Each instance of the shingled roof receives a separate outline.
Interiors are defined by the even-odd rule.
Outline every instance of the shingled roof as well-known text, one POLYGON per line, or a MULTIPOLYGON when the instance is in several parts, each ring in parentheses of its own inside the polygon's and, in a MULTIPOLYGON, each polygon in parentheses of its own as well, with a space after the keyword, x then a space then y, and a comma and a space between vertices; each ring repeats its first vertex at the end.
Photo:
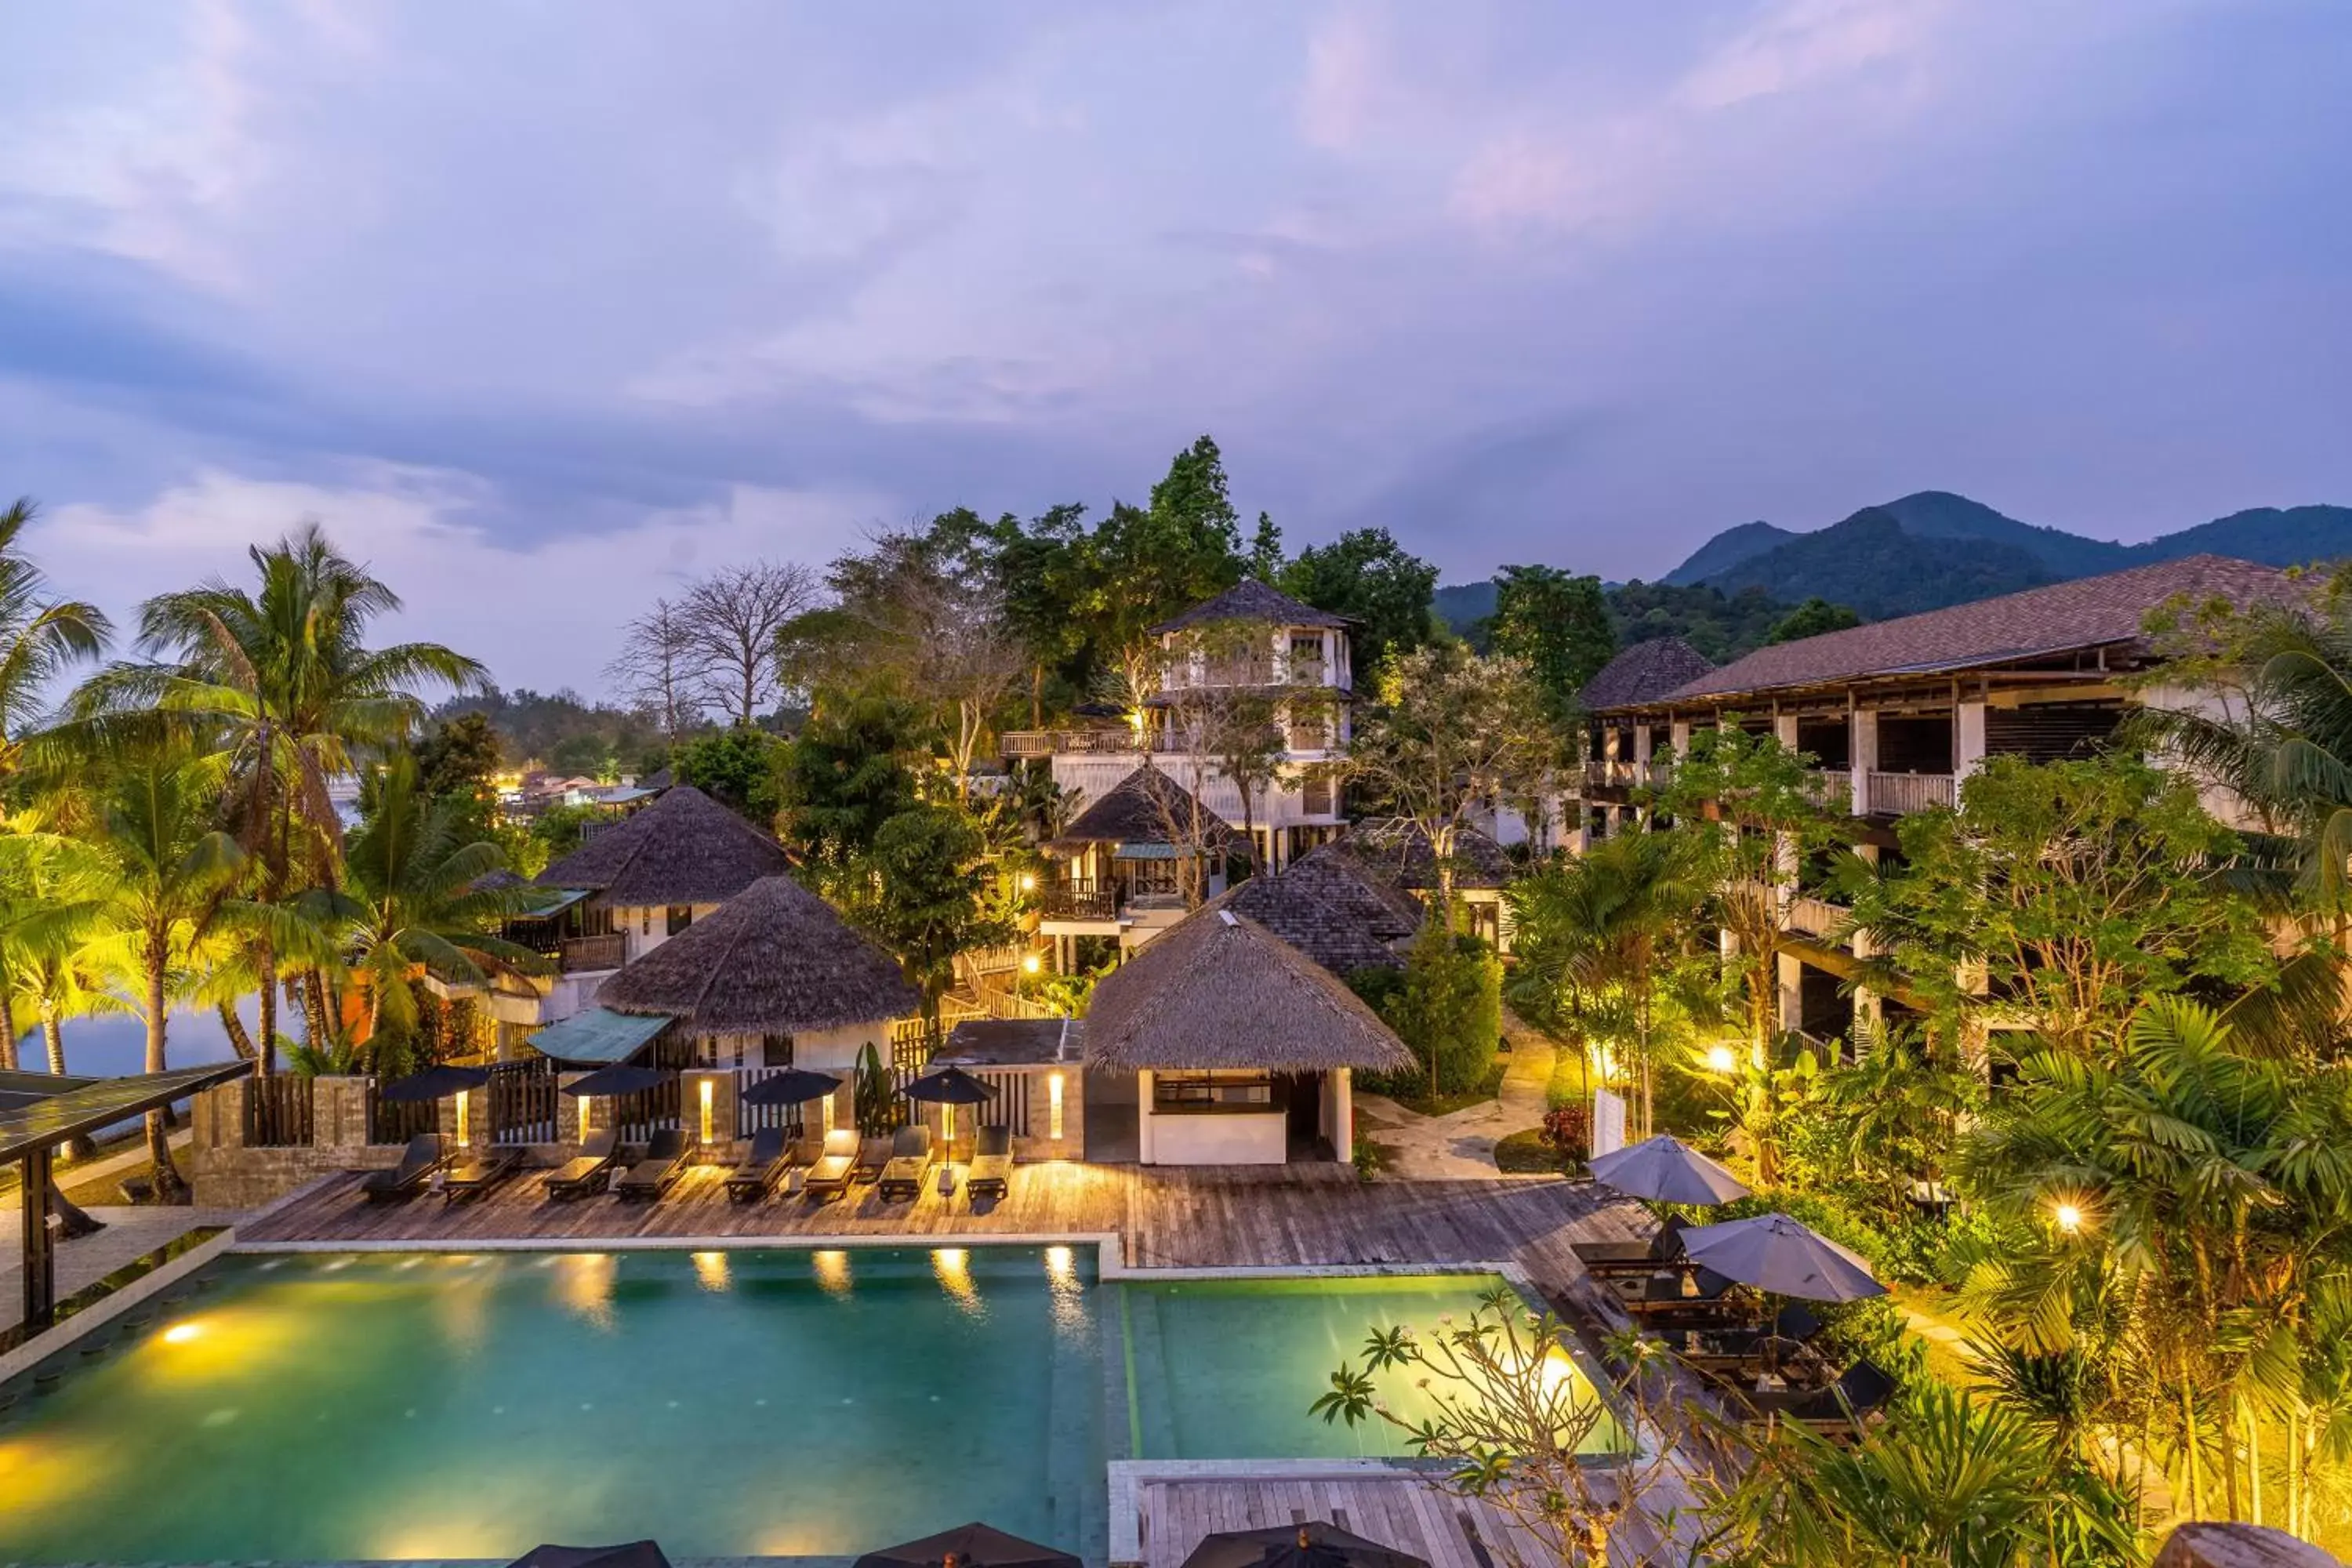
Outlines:
POLYGON ((1404 960, 1396 946, 1420 928, 1425 912, 1419 901, 1387 881, 1381 871, 1361 860, 1345 842, 1322 845, 1276 874, 1249 878, 1204 907, 1229 909, 1257 922, 1326 969, 1341 976, 1360 968, 1401 968, 1404 960))
POLYGON ((1578 703, 1589 712, 1651 701, 1708 674, 1717 667, 1683 637, 1668 636, 1638 642, 1623 649, 1594 674, 1579 693, 1578 703))
MULTIPOLYGON (((1181 841, 1168 832, 1171 818, 1181 827, 1192 822, 1193 795, 1160 769, 1147 765, 1136 768, 1071 822, 1048 847, 1069 851, 1095 843, 1165 845, 1181 841)), ((1200 808, 1208 847, 1214 848, 1236 835, 1229 824, 1203 805, 1200 808)))
POLYGON ((1139 950, 1096 986, 1086 1019, 1085 1049, 1089 1066, 1124 1070, 1255 1069, 1276 1071, 1402 1070, 1414 1065, 1412 1053, 1390 1027, 1339 978, 1255 921, 1223 909, 1202 908, 1139 950))
MULTIPOLYGON (((1349 840, 1365 861, 1402 889, 1428 889, 1438 886, 1434 857, 1426 836, 1417 825, 1401 818, 1372 819, 1360 824, 1349 840)), ((1456 827, 1454 841, 1453 885, 1456 889, 1501 889, 1512 879, 1513 868, 1507 854, 1495 838, 1478 828, 1465 825, 1456 827)))
POLYGON ((673 1016, 698 1036, 782 1035, 889 1020, 916 1014, 920 999, 895 960, 790 877, 775 876, 756 880, 717 910, 617 971, 596 990, 596 1005, 621 1014, 673 1016))
POLYGON ((2198 602, 2219 598, 2241 605, 2284 601, 2292 596, 2291 580, 2282 569, 2206 553, 2052 585, 1761 648, 1649 701, 1690 701, 1835 684, 1864 678, 1942 673, 2138 641, 2147 614, 2179 595, 2198 602))
POLYGON ((1315 608, 1253 577, 1149 629, 1156 635, 1223 621, 1258 621, 1284 626, 1343 627, 1350 624, 1349 618, 1315 608))
POLYGON ((573 853, 550 865, 534 879, 538 886, 592 891, 595 907, 647 907, 724 903, 761 878, 784 874, 791 865, 782 847, 733 812, 691 785, 677 785, 631 816, 600 828, 573 853))

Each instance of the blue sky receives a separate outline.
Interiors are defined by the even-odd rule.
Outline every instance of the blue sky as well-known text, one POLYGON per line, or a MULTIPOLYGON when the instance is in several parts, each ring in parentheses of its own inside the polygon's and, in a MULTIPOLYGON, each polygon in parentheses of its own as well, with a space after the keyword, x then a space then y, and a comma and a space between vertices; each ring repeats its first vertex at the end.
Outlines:
POLYGON ((1171 452, 1205 429, 1223 444, 1242 506, 1271 509, 1295 544, 1380 522, 1462 580, 1518 560, 1654 576, 1717 529, 1755 517, 1811 528, 1909 489, 1955 488, 2031 521, 2136 540, 2249 505, 2352 500, 2352 8, 2336 0, 1748 0, 1741 4, 901 5, 76 1, 0 19, 0 489, 47 507, 34 546, 59 578, 112 605, 236 563, 244 542, 315 515, 408 595, 413 630, 480 652, 509 684, 594 686, 617 625, 683 574, 753 554, 823 561, 868 529, 963 503, 992 511, 1141 496, 1171 452))

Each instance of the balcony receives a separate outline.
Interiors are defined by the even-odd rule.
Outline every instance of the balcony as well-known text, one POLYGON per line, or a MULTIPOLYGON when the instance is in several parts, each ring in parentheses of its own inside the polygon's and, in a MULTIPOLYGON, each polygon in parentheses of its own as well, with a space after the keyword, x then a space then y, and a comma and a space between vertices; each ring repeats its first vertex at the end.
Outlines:
POLYGON ((1787 929, 1818 939, 1827 939, 1848 917, 1848 911, 1837 905, 1822 899, 1798 894, 1790 900, 1786 913, 1787 929))
POLYGON ((1062 884, 1051 884, 1040 889, 1036 896, 1039 914, 1044 921, 1113 921, 1118 919, 1120 902, 1117 889, 1102 889, 1062 884))
POLYGON ((1142 749, 1141 738, 1129 727, 1105 728, 1066 731, 1006 731, 1001 737, 1001 753, 1007 758, 1044 757, 1060 754, 1116 754, 1135 752, 1142 749))
POLYGON ((1867 810, 1874 815, 1899 815, 1937 808, 1952 808, 1957 803, 1957 780, 1950 773, 1909 773, 1874 772, 1867 773, 1867 810))
POLYGON ((566 974, 613 970, 622 967, 625 960, 625 937, 621 932, 564 939, 557 954, 561 971, 566 974))

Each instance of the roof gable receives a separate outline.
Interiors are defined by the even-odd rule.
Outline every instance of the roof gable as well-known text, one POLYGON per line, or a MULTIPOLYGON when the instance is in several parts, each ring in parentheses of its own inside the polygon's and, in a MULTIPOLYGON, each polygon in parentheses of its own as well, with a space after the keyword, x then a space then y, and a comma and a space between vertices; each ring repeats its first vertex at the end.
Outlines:
POLYGON ((2200 600, 2219 597, 2241 604, 2284 601, 2293 595, 2292 579, 2282 569, 2213 555, 2198 555, 2031 590, 1764 647, 1648 701, 1689 701, 1837 683, 1869 677, 1943 672, 2137 641, 2148 613, 2178 595, 2200 600))
POLYGON ((1275 589, 1259 579, 1251 578, 1148 629, 1156 635, 1222 621, 1256 621, 1287 626, 1343 627, 1350 624, 1350 618, 1316 608, 1275 589))
POLYGON ((1589 711, 1652 700, 1708 674, 1717 667, 1682 637, 1668 636, 1634 643, 1618 653, 1587 682, 1579 694, 1579 704, 1589 711))
POLYGON ((1326 969, 1341 976, 1358 969, 1400 967, 1403 960, 1395 948, 1423 924, 1423 908, 1416 900, 1391 885, 1342 843, 1321 846, 1276 874, 1248 878, 1206 907, 1229 909, 1255 921, 1326 969))
MULTIPOLYGON (((1169 834, 1170 820, 1189 826, 1196 803, 1192 793, 1163 772, 1148 764, 1135 768, 1100 798, 1087 806, 1052 842, 1054 847, 1068 848, 1095 843, 1168 845, 1179 841, 1169 834)), ((1234 834, 1231 826, 1204 805, 1197 805, 1208 843, 1213 847, 1234 834)))
POLYGON ((550 865, 534 880, 539 886, 592 890, 598 907, 651 907, 723 903, 760 879, 787 873, 791 862, 779 846, 733 812, 692 785, 676 785, 631 816, 600 828, 573 853, 550 865))

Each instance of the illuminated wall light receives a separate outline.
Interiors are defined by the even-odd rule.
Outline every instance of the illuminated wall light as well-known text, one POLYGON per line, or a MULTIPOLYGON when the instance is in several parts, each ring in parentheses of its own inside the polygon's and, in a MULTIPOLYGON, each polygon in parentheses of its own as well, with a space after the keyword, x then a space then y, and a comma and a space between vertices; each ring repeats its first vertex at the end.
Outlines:
POLYGON ((1055 1071, 1048 1074, 1047 1080, 1048 1095, 1048 1134, 1050 1140, 1060 1142, 1065 1136, 1065 1080, 1063 1072, 1055 1071))
POLYGON ((591 1133, 591 1125, 593 1097, 581 1095, 578 1100, 578 1131, 580 1139, 584 1144, 591 1133))
POLYGON ((821 1131, 828 1135, 835 1128, 835 1095, 831 1091, 821 1097, 821 1131))
POLYGON ((707 1146, 714 1141, 714 1084, 712 1079, 703 1078, 698 1082, 699 1142, 707 1146))
POLYGON ((457 1142, 461 1147, 469 1144, 469 1092, 461 1089, 456 1094, 456 1114, 457 1142))

